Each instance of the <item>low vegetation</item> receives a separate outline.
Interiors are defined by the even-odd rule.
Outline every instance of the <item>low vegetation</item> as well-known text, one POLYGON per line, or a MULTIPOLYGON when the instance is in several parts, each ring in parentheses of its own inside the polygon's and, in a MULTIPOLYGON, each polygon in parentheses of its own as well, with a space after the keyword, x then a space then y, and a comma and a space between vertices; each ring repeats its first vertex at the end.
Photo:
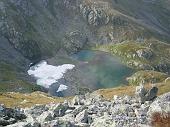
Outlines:
POLYGON ((119 56, 125 64, 126 64, 130 67, 137 69, 147 69, 160 71, 164 72, 169 73, 170 63, 170 59, 169 61, 170 55, 170 45, 159 41, 154 39, 151 39, 147 40, 129 41, 125 41, 121 43, 115 44, 113 44, 113 43, 100 46, 96 46, 95 50, 99 50, 103 51, 108 52, 113 55, 119 56), (163 67, 160 67, 161 66, 163 67))
MULTIPOLYGON (((102 95, 107 99, 109 99, 109 100, 113 98, 114 95, 119 95, 117 96, 121 95, 120 96, 127 95, 131 96, 134 95, 136 88, 136 86, 128 85, 127 86, 123 86, 115 88, 106 89, 102 89, 95 91, 98 93, 102 95)), ((165 82, 164 80, 163 82, 154 84, 158 87, 159 91, 158 89, 158 95, 161 95, 170 91, 170 81, 165 82)), ((145 84, 145 88, 150 89, 152 86, 152 84, 145 84)))
POLYGON ((127 82, 128 81, 130 85, 138 85, 143 82, 146 83, 159 83, 164 81, 168 76, 167 74, 159 72, 146 70, 144 71, 139 71, 134 74, 130 77, 127 78, 127 82))
POLYGON ((72 98, 73 97, 66 98, 52 97, 47 94, 46 94, 42 92, 34 92, 30 94, 26 94, 11 92, 7 93, 0 93, 0 104, 5 104, 5 106, 10 107, 30 107, 36 104, 44 104, 55 103, 64 102, 64 100, 68 99, 68 100, 72 98))
POLYGON ((0 62, 0 92, 33 92, 39 90, 41 90, 41 87, 31 83, 22 79, 22 70, 17 70, 17 68, 12 67, 12 65, 2 62, 0 62))
POLYGON ((155 127, 169 127, 170 123, 170 113, 167 113, 167 116, 164 116, 160 113, 155 113, 152 115, 151 122, 152 126, 155 127))

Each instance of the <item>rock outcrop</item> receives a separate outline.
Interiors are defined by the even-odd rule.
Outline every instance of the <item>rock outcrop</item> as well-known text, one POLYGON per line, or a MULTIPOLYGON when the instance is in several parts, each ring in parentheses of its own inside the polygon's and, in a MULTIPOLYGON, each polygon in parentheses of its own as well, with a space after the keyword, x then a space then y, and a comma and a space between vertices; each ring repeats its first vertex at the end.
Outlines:
POLYGON ((138 96, 140 102, 143 103, 146 101, 151 101, 157 97, 158 89, 158 88, 154 86, 148 91, 146 90, 142 84, 139 85, 141 86, 137 86, 136 89, 136 94, 135 92, 136 96, 138 96))

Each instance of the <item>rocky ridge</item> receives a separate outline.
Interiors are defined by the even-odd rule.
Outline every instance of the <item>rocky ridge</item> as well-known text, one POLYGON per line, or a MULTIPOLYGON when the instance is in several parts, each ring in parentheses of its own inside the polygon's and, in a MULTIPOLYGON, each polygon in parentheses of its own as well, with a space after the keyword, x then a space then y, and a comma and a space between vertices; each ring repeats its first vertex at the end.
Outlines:
MULTIPOLYGON (((155 86, 148 91, 141 86, 136 88, 136 96, 119 96, 115 95, 111 101, 105 99, 101 96, 97 94, 93 94, 79 95, 75 96, 71 101, 66 101, 62 103, 54 104, 56 103, 45 105, 36 105, 30 108, 20 109, 11 109, 5 108, 2 104, 0 107, 0 113, 1 111, 0 120, 0 125, 3 126, 7 125, 7 127, 48 127, 46 126, 53 127, 60 127, 64 126, 71 127, 118 127, 125 127, 138 126, 142 127, 147 126, 151 126, 151 124, 155 124, 156 122, 153 116, 156 112, 160 114, 160 119, 169 119, 170 105, 170 93, 167 93, 158 97, 157 96, 157 89, 155 86), (145 98, 145 100, 142 99, 145 98)), ((167 120, 164 125, 168 124, 167 120)))

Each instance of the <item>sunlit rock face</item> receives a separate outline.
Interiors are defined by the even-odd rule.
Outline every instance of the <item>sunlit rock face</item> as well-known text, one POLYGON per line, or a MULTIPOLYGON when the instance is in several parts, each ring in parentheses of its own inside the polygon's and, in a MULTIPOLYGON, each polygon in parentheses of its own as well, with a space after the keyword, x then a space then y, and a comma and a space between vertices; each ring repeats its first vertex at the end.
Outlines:
MULTIPOLYGON (((65 64, 58 66, 49 65, 46 61, 43 61, 38 64, 34 66, 33 66, 28 70, 28 74, 31 75, 36 78, 37 82, 37 85, 44 86, 42 87, 48 88, 53 84, 57 82, 57 80, 58 80, 64 77, 64 72, 65 74, 67 70, 70 70, 74 68, 75 66, 76 65, 69 64, 65 64)), ((57 91, 55 92, 59 92, 67 89, 67 86, 62 84, 60 84, 57 91)))

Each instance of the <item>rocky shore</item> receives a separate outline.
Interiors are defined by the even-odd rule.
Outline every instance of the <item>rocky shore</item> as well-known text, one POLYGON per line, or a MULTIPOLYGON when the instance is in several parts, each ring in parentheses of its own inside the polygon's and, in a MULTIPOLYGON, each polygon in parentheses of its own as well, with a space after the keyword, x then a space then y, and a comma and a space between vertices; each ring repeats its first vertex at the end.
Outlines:
POLYGON ((147 90, 141 85, 136 88, 135 96, 119 96, 115 95, 112 100, 106 100, 100 95, 93 93, 92 94, 88 93, 85 95, 78 95, 74 97, 71 101, 66 101, 62 103, 57 104, 53 103, 46 105, 36 105, 30 108, 21 109, 17 108, 13 109, 0 105, 0 126, 15 127, 145 127, 149 126, 163 123, 164 127, 168 127, 169 123, 170 115, 170 93, 165 94, 157 97, 156 95, 159 90, 154 86, 149 90, 147 90))

